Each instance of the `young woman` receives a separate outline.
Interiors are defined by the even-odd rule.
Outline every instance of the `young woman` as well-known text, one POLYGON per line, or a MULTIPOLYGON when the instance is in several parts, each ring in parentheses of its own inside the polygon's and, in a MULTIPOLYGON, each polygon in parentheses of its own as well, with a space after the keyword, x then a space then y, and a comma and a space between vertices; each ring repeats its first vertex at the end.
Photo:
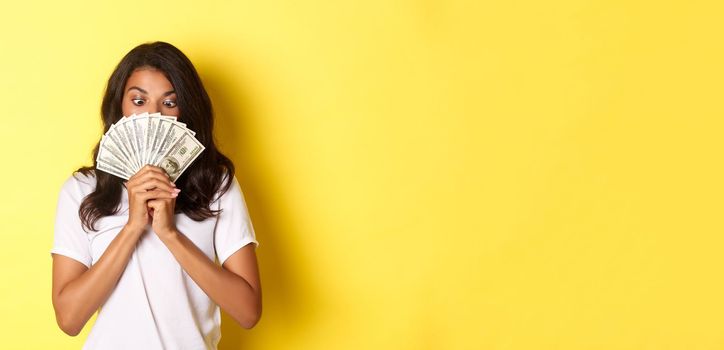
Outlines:
MULTIPOLYGON (((192 63, 180 50, 168 43, 156 42, 138 45, 124 57, 110 76, 102 103, 101 112, 105 130, 125 116, 146 112, 174 116, 192 130, 205 149, 173 184, 162 168, 146 165, 127 180, 95 169, 95 165, 78 169, 62 185, 58 201, 54 235, 52 300, 58 325, 67 334, 75 337, 98 309, 98 315, 83 349, 216 349, 220 338, 220 307, 243 327, 249 329, 257 323, 261 314, 261 289, 255 249, 258 245, 232 162, 216 149, 212 135, 213 123, 211 102, 192 63)), ((95 160, 101 143, 94 148, 95 160)))

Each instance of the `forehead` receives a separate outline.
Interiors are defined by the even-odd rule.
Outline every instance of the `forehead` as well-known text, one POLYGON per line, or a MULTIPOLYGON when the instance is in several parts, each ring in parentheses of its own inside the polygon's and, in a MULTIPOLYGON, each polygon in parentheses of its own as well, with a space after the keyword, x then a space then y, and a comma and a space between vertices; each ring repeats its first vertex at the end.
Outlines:
POLYGON ((144 67, 135 69, 129 77, 124 88, 124 92, 128 92, 128 89, 135 86, 147 91, 151 94, 156 93, 164 93, 173 90, 173 86, 163 73, 163 72, 157 69, 144 67))

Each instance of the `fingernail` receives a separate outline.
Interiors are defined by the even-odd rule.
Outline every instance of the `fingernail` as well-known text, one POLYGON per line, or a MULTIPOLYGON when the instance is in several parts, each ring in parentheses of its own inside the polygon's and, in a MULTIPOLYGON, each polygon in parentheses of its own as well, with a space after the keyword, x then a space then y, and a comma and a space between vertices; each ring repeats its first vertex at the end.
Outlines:
POLYGON ((178 196, 178 192, 173 192, 175 193, 171 193, 172 198, 173 197, 177 197, 178 196))
POLYGON ((176 193, 179 193, 181 190, 177 188, 176 187, 173 191, 176 193))
POLYGON ((174 187, 176 187, 176 184, 173 182, 171 182, 171 185, 174 187))

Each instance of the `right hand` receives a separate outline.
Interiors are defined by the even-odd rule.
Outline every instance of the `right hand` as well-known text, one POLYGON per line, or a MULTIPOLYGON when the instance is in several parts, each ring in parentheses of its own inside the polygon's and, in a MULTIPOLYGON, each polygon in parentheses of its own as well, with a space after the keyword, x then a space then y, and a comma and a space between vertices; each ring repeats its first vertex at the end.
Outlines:
POLYGON ((135 230, 143 231, 152 219, 148 210, 147 201, 161 198, 165 199, 176 198, 180 190, 176 189, 175 184, 171 182, 169 176, 162 168, 151 165, 146 165, 135 174, 125 183, 126 185, 129 198, 129 217, 127 225, 135 230))

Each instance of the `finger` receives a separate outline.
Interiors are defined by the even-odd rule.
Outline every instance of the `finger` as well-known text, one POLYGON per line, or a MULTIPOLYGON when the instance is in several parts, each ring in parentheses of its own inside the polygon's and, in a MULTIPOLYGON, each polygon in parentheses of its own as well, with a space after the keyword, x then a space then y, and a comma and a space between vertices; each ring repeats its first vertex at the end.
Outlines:
POLYGON ((131 192, 135 193, 144 192, 149 190, 158 189, 165 190, 170 192, 174 191, 175 188, 172 183, 156 178, 152 178, 139 184, 131 189, 131 192))
POLYGON ((168 205, 162 204, 161 203, 175 200, 175 198, 164 198, 166 197, 170 197, 173 195, 166 193, 159 193, 159 194, 148 196, 153 198, 145 199, 146 211, 155 210, 160 210, 168 205))
POLYGON ((177 197, 180 190, 175 190, 171 192, 157 189, 157 190, 148 191, 137 194, 139 198, 147 202, 154 199, 173 199, 177 197))
POLYGON ((129 181, 127 187, 132 189, 132 190, 139 186, 141 186, 146 183, 154 179, 171 187, 175 187, 175 184, 171 182, 169 178, 163 175, 153 172, 149 172, 132 181, 134 182, 129 181))
POLYGON ((147 211, 150 212, 158 211, 162 212, 166 210, 166 208, 172 208, 174 199, 160 198, 155 198, 157 199, 152 199, 147 201, 146 203, 147 207, 147 211))
POLYGON ((170 178, 165 172, 161 172, 154 170, 150 169, 148 170, 144 170, 140 171, 128 180, 129 186, 133 186, 140 182, 142 182, 146 179, 151 178, 157 178, 171 181, 170 178))
POLYGON ((140 170, 139 168, 139 172, 144 171, 153 171, 158 172, 165 173, 165 171, 163 168, 149 164, 145 164, 140 170))
POLYGON ((169 178, 169 176, 164 169, 149 164, 143 167, 132 176, 129 178, 129 182, 133 182, 137 179, 141 178, 145 175, 149 173, 153 173, 158 174, 167 178, 169 178))
POLYGON ((147 201, 146 202, 147 206, 150 208, 154 208, 159 209, 157 208, 172 204, 176 197, 172 197, 174 198, 154 198, 147 201))

